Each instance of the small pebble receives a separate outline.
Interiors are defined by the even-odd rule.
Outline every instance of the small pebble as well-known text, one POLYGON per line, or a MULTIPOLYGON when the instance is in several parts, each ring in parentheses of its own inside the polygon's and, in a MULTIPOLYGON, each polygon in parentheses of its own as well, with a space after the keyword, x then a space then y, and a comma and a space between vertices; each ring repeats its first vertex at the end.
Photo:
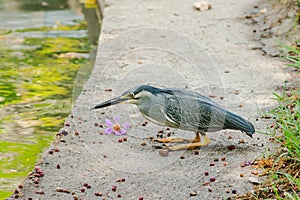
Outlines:
POLYGON ((241 104, 240 103, 238 107, 242 108, 244 106, 241 104))
POLYGON ((167 157, 169 155, 169 151, 167 150, 159 150, 159 155, 162 157, 167 157))
POLYGON ((242 139, 240 139, 239 142, 239 144, 244 144, 246 142, 242 139))
POLYGON ((123 137, 123 141, 127 141, 127 137, 123 137))
POLYGON ((60 166, 60 164, 57 164, 56 168, 58 169, 62 168, 60 166))
POLYGON ((209 172, 206 171, 205 173, 204 171, 204 175, 207 176, 209 175, 209 172))
POLYGON ((210 182, 205 182, 201 185, 206 186, 210 185, 210 182))
POLYGON ((220 99, 222 100, 226 97, 221 96, 220 99))
POLYGON ((227 159, 224 157, 222 157, 221 160, 224 161, 227 159))
POLYGON ((237 90, 235 90, 234 94, 237 95, 239 95, 239 91, 237 90))
POLYGON ((215 164, 214 163, 210 163, 210 166, 214 166, 215 164))
POLYGON ((52 155, 53 154, 53 150, 49 150, 48 153, 52 155))
POLYGON ((90 189, 91 187, 91 185, 87 185, 87 189, 90 189))
POLYGON ((79 135, 79 132, 77 131, 73 134, 77 136, 79 135))
POLYGON ((102 196, 102 193, 101 192, 97 192, 93 194, 95 194, 95 196, 102 196))
POLYGON ((120 198, 121 198, 121 194, 118 194, 117 197, 120 198))
POLYGON ((258 175, 258 172, 256 171, 251 171, 251 174, 256 175, 258 175))
POLYGON ((182 159, 185 159, 185 156, 182 155, 178 158, 182 159))
POLYGON ((118 142, 121 143, 123 142, 123 139, 118 139, 118 142))
POLYGON ((95 127, 98 127, 99 125, 96 121, 94 124, 95 127))
POLYGON ((142 195, 140 198, 139 196, 139 200, 143 200, 143 199, 142 195))
POLYGON ((218 158, 214 158, 214 162, 218 162, 220 160, 218 158))
POLYGON ((19 191, 17 190, 14 191, 15 194, 19 194, 19 191))
POLYGON ((44 191, 35 191, 36 194, 39 194, 44 195, 44 191))
POLYGON ((212 188, 209 188, 208 191, 211 192, 212 192, 212 188))
POLYGON ((22 189, 24 186, 25 185, 22 184, 18 185, 18 188, 22 189))
POLYGON ((37 177, 35 180, 34 178, 34 183, 37 184, 39 183, 39 179, 37 177))
POLYGON ((82 193, 85 192, 85 188, 80 188, 80 190, 82 193))
POLYGON ((125 178, 120 178, 115 182, 125 182, 125 178))
POLYGON ((107 92, 111 92, 113 90, 111 89, 106 89, 103 91, 107 92))
POLYGON ((232 194, 236 194, 238 192, 236 190, 232 190, 232 194))
POLYGON ((194 191, 192 191, 191 193, 190 191, 190 196, 196 196, 198 194, 194 191))
POLYGON ((240 177, 244 177, 244 174, 242 173, 240 173, 240 177))
POLYGON ((74 193, 72 196, 74 200, 79 200, 79 199, 74 193))
POLYGON ((227 163, 223 163, 223 166, 227 166, 227 163))
POLYGON ((199 151, 197 150, 195 150, 193 151, 195 155, 199 155, 199 151))
POLYGON ((146 142, 142 142, 141 145, 142 146, 146 146, 146 142))
POLYGON ((231 139, 232 139, 232 136, 230 135, 226 138, 231 139))

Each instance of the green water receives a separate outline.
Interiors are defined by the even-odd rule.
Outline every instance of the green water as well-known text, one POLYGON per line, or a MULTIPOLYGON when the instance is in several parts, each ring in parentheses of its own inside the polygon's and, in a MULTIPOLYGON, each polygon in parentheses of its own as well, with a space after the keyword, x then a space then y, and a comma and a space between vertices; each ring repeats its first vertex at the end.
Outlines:
MULTIPOLYGON (((53 142, 57 132, 62 126, 71 109, 75 77, 79 68, 85 65, 86 59, 79 56, 75 53, 88 53, 94 48, 86 38, 44 38, 40 39, 34 38, 25 38, 21 39, 17 37, 17 32, 13 33, 5 31, 0 31, 0 200, 8 197, 32 169, 41 156, 41 152, 53 142), (68 55, 72 51, 72 56, 68 55)), ((84 23, 80 23, 74 26, 64 26, 57 28, 63 30, 76 30, 85 28, 84 23)), ((19 30, 19 32, 30 31, 32 30, 19 30)), ((49 29, 46 26, 39 30, 49 29)))

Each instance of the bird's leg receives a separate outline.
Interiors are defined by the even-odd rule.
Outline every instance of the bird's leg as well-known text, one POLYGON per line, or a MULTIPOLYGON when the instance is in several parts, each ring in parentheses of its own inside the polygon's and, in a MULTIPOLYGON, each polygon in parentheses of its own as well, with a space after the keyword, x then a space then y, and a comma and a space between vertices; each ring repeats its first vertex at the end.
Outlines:
MULTIPOLYGON (((196 147, 207 146, 209 143, 210 145, 210 140, 208 136, 204 134, 203 136, 204 140, 203 142, 199 141, 200 142, 194 142, 188 144, 184 144, 172 146, 166 147, 170 150, 177 151, 175 150, 191 149, 195 149, 196 147)), ((196 138, 193 140, 196 141, 195 140, 197 137, 197 132, 196 134, 196 138)))
POLYGON ((153 139, 152 142, 167 143, 181 143, 185 142, 194 143, 201 142, 201 140, 199 132, 196 132, 196 135, 194 139, 177 138, 167 137, 168 138, 157 139, 153 139))
POLYGON ((185 142, 194 143, 201 142, 201 140, 199 132, 196 132, 196 135, 194 139, 177 138, 168 137, 166 138, 159 139, 155 139, 151 140, 154 142, 165 143, 181 143, 185 142))

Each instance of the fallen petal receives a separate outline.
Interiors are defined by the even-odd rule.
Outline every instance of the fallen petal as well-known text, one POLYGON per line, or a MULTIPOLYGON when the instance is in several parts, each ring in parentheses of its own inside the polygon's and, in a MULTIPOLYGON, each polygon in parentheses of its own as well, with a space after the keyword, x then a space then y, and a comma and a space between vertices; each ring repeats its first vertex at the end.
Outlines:
POLYGON ((119 116, 115 116, 114 119, 115 122, 118 123, 120 122, 121 117, 119 116))
POLYGON ((120 136, 122 134, 120 132, 116 131, 114 131, 115 135, 120 136))
POLYGON ((106 134, 111 134, 113 132, 113 128, 107 128, 105 131, 106 134))
POLYGON ((110 120, 106 118, 105 120, 105 124, 108 126, 113 126, 113 124, 110 120))
POLYGON ((122 129, 121 130, 120 134, 123 135, 127 134, 126 133, 126 130, 122 129))
POLYGON ((123 122, 123 126, 126 130, 127 129, 131 128, 130 124, 126 122, 124 124, 123 122))

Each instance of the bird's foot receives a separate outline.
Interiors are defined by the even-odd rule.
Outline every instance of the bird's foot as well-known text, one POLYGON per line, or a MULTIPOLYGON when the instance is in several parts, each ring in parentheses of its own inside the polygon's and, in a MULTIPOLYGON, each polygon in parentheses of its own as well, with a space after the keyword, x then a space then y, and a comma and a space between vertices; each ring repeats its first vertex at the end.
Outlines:
POLYGON ((190 142, 188 143, 195 141, 191 139, 178 138, 174 138, 168 137, 167 138, 157 139, 152 139, 152 142, 165 143, 179 143, 190 142))
POLYGON ((154 139, 150 140, 153 142, 164 143, 185 143, 183 142, 192 143, 196 143, 201 142, 200 134, 197 131, 195 138, 193 139, 177 138, 170 137, 159 139, 154 139))
POLYGON ((194 149, 198 147, 205 146, 206 146, 210 144, 210 140, 205 134, 204 139, 204 140, 202 143, 201 141, 197 142, 193 142, 188 144, 174 145, 172 146, 164 144, 162 147, 162 148, 167 149, 173 151, 189 149, 194 149))

